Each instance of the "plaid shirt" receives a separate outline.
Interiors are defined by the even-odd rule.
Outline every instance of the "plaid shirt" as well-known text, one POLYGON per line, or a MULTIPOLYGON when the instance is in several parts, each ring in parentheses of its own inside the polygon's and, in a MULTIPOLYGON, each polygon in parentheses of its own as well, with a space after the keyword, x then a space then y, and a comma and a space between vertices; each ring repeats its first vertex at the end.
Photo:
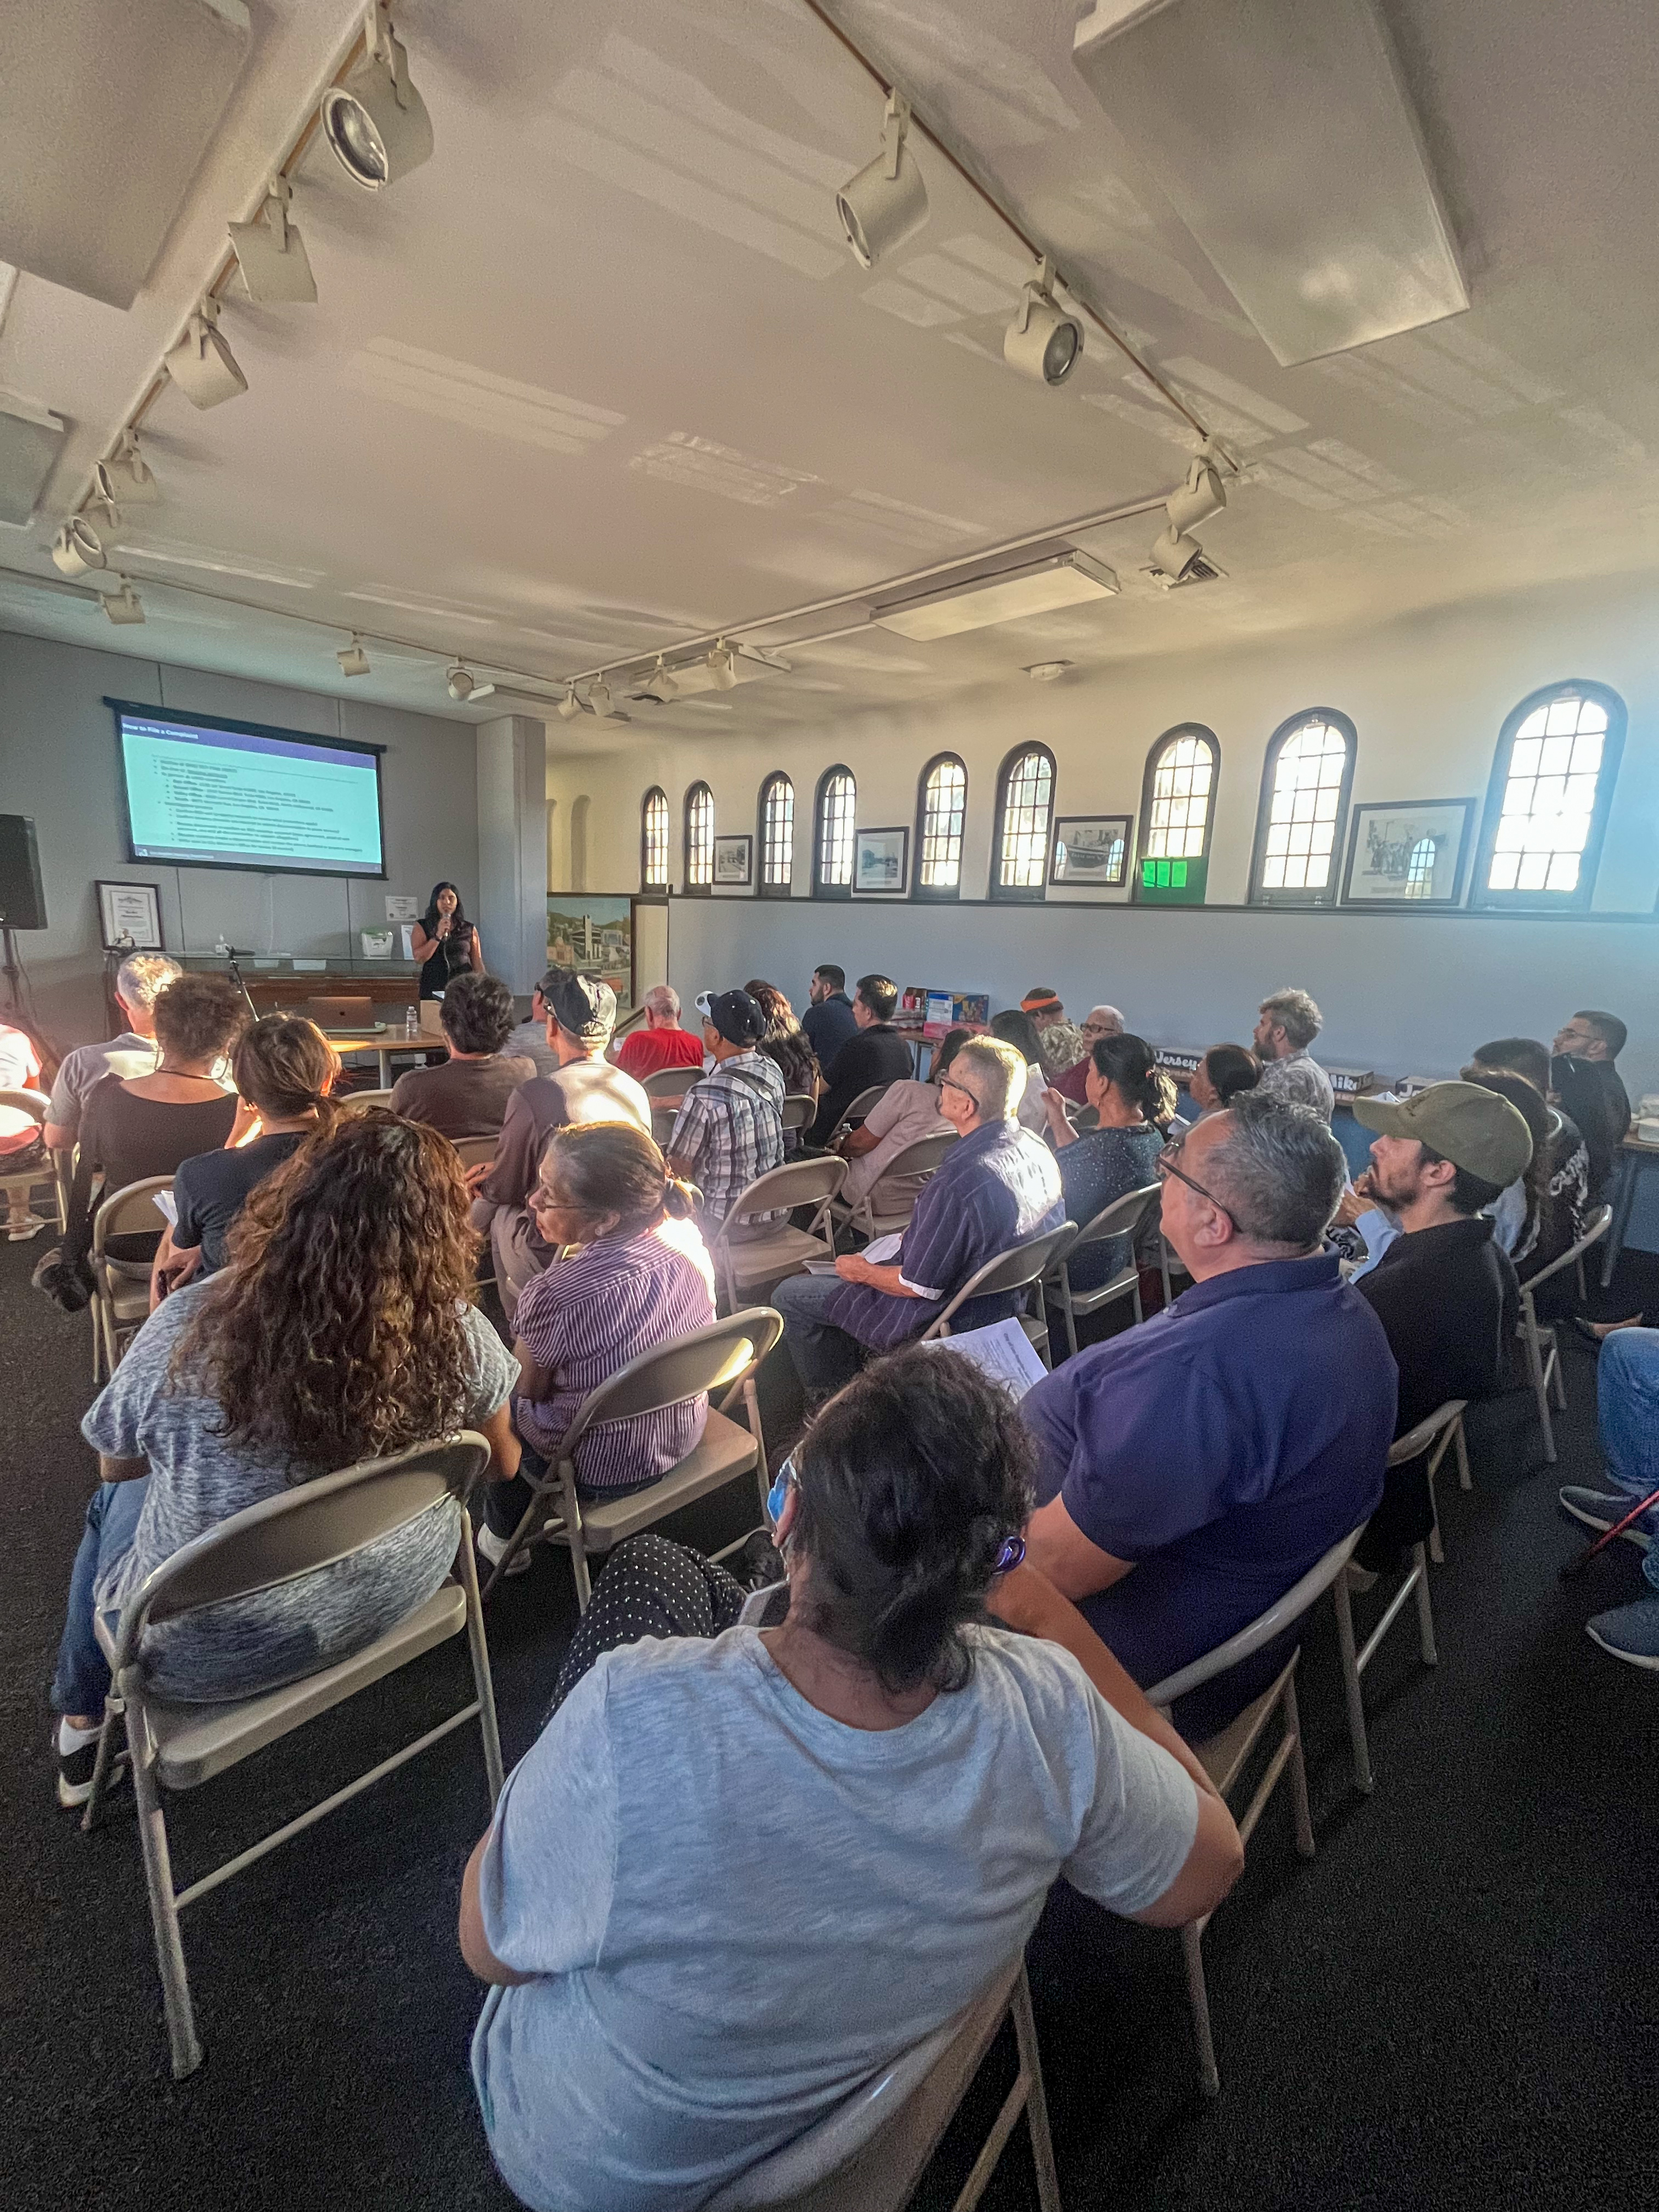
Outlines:
MULTIPOLYGON (((668 1151, 682 1163, 704 1194, 706 1222, 711 1231, 723 1225, 736 1198, 757 1176, 783 1164, 784 1148, 781 1108, 785 1093, 784 1079, 773 1060, 752 1049, 723 1060, 690 1089, 677 1118, 668 1151)), ((785 1208, 744 1218, 768 1224, 784 1218, 785 1208)))

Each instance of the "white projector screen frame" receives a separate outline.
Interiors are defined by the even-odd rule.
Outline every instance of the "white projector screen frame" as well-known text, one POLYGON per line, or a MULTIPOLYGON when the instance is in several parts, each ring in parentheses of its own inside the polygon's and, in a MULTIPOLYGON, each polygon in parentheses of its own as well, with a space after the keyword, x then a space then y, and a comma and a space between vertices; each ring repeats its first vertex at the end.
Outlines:
POLYGON ((132 863, 212 868, 245 873, 334 877, 348 880, 386 881, 383 782, 380 765, 385 746, 219 716, 204 715, 106 697, 105 702, 113 713, 123 834, 127 858, 132 863), (254 851, 228 858, 210 857, 210 850, 164 849, 135 842, 128 775, 127 726, 131 722, 264 740, 314 756, 348 754, 371 761, 374 770, 376 864, 373 866, 330 866, 327 858, 291 858, 254 851))

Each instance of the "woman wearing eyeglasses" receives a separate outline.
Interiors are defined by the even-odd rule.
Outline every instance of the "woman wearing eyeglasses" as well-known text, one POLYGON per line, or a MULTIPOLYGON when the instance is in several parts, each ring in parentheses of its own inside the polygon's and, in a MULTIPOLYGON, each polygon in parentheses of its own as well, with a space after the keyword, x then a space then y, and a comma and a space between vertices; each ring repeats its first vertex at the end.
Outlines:
POLYGON ((851 2092, 970 2002, 1023 1948, 1058 1875, 1120 1914, 1171 1927, 1212 1908, 1243 1863, 1235 1827, 1190 1754, 1046 1583, 1016 1565, 1030 1498, 1029 1445, 1011 1399, 950 1350, 915 1347, 876 1364, 827 1404, 781 1473, 769 1500, 789 1587, 788 1615, 775 1629, 728 1626, 742 1594, 720 1571, 651 1536, 618 1551, 583 1620, 550 1723, 509 1781, 464 1878, 459 1934, 466 1961, 492 1988, 472 2044, 475 2081, 496 2166, 522 2201, 537 2208, 679 2212, 819 2120, 851 2092), (1093 1662, 986 1618, 989 1601, 1024 1627, 1065 1615, 1093 1662), (667 1601, 664 1554, 685 1566, 686 1610, 667 1601))

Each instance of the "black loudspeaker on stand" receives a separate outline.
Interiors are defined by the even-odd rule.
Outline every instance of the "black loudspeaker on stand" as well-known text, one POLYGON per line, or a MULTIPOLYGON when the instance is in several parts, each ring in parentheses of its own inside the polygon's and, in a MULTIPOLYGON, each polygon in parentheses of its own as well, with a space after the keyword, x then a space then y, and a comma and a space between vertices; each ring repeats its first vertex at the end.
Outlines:
POLYGON ((14 1010, 20 1008, 20 974, 13 933, 20 929, 43 929, 48 925, 33 818, 17 815, 0 814, 0 937, 3 942, 3 969, 9 1004, 14 1010))

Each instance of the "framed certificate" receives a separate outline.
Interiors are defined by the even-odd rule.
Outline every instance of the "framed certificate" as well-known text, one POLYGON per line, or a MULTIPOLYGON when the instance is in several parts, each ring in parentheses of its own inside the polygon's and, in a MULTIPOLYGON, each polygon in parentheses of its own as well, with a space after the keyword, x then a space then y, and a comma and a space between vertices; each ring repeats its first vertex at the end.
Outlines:
POLYGON ((164 951, 159 903, 159 886, 151 883, 99 881, 94 884, 99 904, 102 947, 106 951, 121 952, 164 951))

